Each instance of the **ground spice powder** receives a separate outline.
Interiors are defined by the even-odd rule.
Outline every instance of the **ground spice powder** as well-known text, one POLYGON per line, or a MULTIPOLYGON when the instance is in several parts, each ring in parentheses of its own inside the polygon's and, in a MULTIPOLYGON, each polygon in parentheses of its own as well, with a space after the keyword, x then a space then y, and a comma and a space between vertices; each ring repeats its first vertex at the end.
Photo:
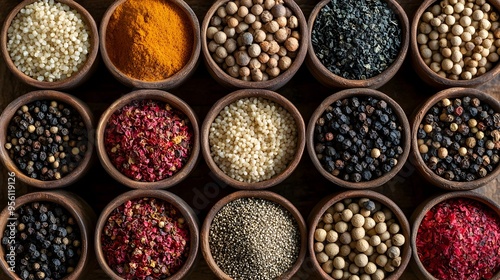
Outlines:
POLYGON ((438 279, 445 279, 468 280, 491 279, 500 269, 500 217, 489 208, 476 200, 459 198, 447 200, 438 204, 426 213, 419 228, 416 240, 417 253, 420 260, 428 272, 438 279))
POLYGON ((129 0, 118 6, 110 19, 106 33, 106 48, 112 62, 120 71, 133 78, 145 81, 153 81, 164 80, 181 70, 187 63, 191 55, 193 47, 193 31, 189 23, 188 15, 177 6, 170 1, 158 0, 129 0))

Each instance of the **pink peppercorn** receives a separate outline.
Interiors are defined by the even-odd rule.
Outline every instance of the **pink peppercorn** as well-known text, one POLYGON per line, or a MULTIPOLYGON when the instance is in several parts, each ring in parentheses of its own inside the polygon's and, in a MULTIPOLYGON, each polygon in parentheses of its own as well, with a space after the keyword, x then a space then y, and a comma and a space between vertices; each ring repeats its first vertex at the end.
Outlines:
POLYGON ((419 227, 416 242, 418 257, 428 272, 438 279, 474 280, 489 279, 500 270, 500 219, 497 214, 480 202, 470 199, 457 198, 444 201, 436 205, 426 213, 419 227))
POLYGON ((151 182, 159 181, 170 177, 179 171, 188 160, 193 144, 193 134, 189 119, 180 111, 163 102, 152 100, 134 100, 129 104, 116 111, 110 118, 105 130, 104 139, 106 152, 114 165, 121 173, 136 181, 151 182))

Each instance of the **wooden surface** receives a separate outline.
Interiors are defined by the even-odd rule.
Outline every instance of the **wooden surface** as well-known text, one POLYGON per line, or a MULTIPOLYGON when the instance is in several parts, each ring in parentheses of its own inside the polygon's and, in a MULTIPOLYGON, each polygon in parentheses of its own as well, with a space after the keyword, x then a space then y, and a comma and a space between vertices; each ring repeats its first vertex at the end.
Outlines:
MULTIPOLYGON (((291 201, 299 210, 306 220, 313 206, 326 195, 343 190, 322 177, 314 167, 306 151, 294 173, 282 183, 269 189, 282 195, 291 201)), ((191 176, 180 184, 168 189, 181 197, 193 207, 201 222, 212 205, 221 198, 236 190, 216 182, 202 158, 191 176)), ((428 197, 440 191, 423 181, 409 161, 395 178, 375 190, 384 194, 394 200, 408 217, 419 203, 428 197)), ((214 102, 231 91, 217 84, 210 76, 201 63, 196 73, 181 87, 170 92, 185 100, 196 112, 202 121, 214 102)), ((427 86, 416 76, 407 57, 402 68, 391 81, 379 89, 393 98, 400 104, 408 115, 428 97, 438 91, 427 86)), ((97 214, 117 195, 129 190, 112 179, 96 161, 89 173, 82 180, 66 189, 81 196, 92 205, 97 214)), ((98 70, 85 85, 68 92, 82 99, 92 108, 97 118, 116 98, 132 90, 121 85, 112 77, 101 63, 98 70)), ((276 90, 296 105, 307 123, 314 109, 329 95, 335 92, 320 85, 311 75, 304 65, 293 79, 285 87, 276 90)), ((8 103, 17 97, 34 89, 23 84, 8 71, 4 61, 0 60, 0 110, 6 107, 8 103)), ((80 4, 87 8, 99 24, 104 11, 114 0, 77 0, 80 4)), ((201 257, 199 262, 188 279, 216 279, 201 257)), ((4 208, 7 201, 7 172, 2 166, 0 170, 0 207, 4 208)), ((499 203, 498 178, 489 184, 475 191, 485 194, 499 203)), ((212 1, 188 0, 201 22, 212 1)), ((500 99, 500 76, 494 80, 478 87, 496 98, 500 99)), ((422 0, 398 0, 402 4, 410 20, 422 0)), ((1 0, 0 5, 0 22, 3 22, 7 14, 19 1, 15 0, 1 0)), ((305 264, 293 279, 316 279, 311 272, 310 259, 306 259, 305 264)), ((298 3, 307 18, 317 1, 298 0, 298 3)), ((15 187, 17 196, 37 190, 25 186, 18 182, 15 187)), ((110 279, 97 267, 88 278, 97 280, 110 279)), ((401 278, 407 280, 416 279, 409 267, 401 278)), ((0 275, 0 280, 7 277, 0 275)))

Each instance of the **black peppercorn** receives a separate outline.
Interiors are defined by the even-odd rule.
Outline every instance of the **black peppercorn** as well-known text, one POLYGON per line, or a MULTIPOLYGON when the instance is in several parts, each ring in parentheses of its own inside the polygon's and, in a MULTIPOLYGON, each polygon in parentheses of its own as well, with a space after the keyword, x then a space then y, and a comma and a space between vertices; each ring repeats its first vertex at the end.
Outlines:
POLYGON ((342 179, 356 182, 365 181, 380 177, 397 164, 397 157, 403 153, 402 149, 399 145, 401 141, 401 128, 391 108, 383 101, 370 97, 356 97, 355 100, 347 99, 332 103, 331 110, 325 110, 324 114, 318 119, 314 130, 315 150, 325 170, 342 179), (376 147, 381 152, 379 160, 383 162, 387 161, 387 166, 384 170, 382 164, 374 163, 369 152, 376 147), (329 137, 325 137, 329 133, 333 134, 332 141, 328 141, 329 137), (357 104, 352 109, 349 104, 357 104))

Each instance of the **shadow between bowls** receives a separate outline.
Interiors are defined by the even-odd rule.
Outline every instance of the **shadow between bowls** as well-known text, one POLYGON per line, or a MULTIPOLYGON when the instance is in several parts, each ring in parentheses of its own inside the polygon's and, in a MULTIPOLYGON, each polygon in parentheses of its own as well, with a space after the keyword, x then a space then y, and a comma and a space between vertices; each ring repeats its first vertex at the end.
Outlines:
MULTIPOLYGON (((394 12, 399 19, 401 30, 401 47, 399 52, 393 63, 388 68, 378 75, 364 80, 357 80, 347 79, 340 76, 336 75, 326 68, 318 58, 315 53, 311 38, 308 43, 308 50, 306 60, 306 65, 313 76, 322 84, 327 87, 344 89, 351 88, 368 88, 377 89, 392 79, 401 67, 405 59, 409 47, 410 41, 409 20, 404 10, 396 0, 384 0, 394 12)), ((315 21, 322 8, 328 4, 331 0, 322 0, 313 9, 308 19, 309 36, 312 36, 315 21)))
POLYGON ((338 186, 351 189, 366 189, 378 187, 384 184, 395 176, 401 169, 404 165, 410 152, 410 125, 405 113, 398 103, 385 94, 377 90, 366 88, 357 88, 353 89, 346 89, 333 94, 327 97, 316 109, 313 113, 309 121, 306 132, 307 142, 307 150, 312 161, 317 170, 327 179, 338 186), (346 181, 329 173, 321 164, 315 153, 314 129, 317 119, 321 117, 326 108, 338 100, 354 97, 361 97, 359 96, 372 97, 386 101, 388 106, 392 107, 393 111, 397 118, 402 128, 402 144, 403 152, 398 159, 398 163, 391 171, 376 179, 368 181, 354 182, 346 181))
POLYGON ((120 183, 128 187, 138 189, 162 189, 171 187, 179 183, 185 179, 195 167, 198 161, 200 147, 198 117, 189 105, 179 98, 172 94, 164 91, 151 89, 135 90, 123 96, 114 102, 104 111, 99 120, 96 131, 96 145, 98 157, 102 165, 108 174, 120 183), (142 182, 131 179, 120 172, 114 165, 109 158, 105 148, 104 137, 106 127, 109 120, 113 114, 124 106, 129 104, 135 100, 143 100, 150 99, 166 103, 177 109, 186 115, 190 122, 193 133, 193 146, 188 160, 181 169, 170 177, 159 181, 151 182, 142 182))
POLYGON ((292 203, 285 198, 273 192, 260 190, 256 191, 241 190, 230 194, 224 197, 215 204, 208 213, 203 223, 200 234, 201 242, 201 250, 204 258, 212 272, 220 279, 229 280, 233 279, 223 271, 219 267, 213 258, 210 248, 209 242, 210 228, 215 215, 226 205, 232 201, 243 198, 258 198, 274 202, 282 206, 292 214, 299 228, 301 239, 301 245, 298 257, 296 261, 292 267, 282 275, 276 278, 281 280, 289 279, 299 270, 305 258, 307 249, 307 230, 305 222, 299 211, 295 207, 292 203))
MULTIPOLYGON (((94 252, 93 241, 96 218, 96 214, 89 205, 82 198, 75 194, 66 191, 59 190, 55 191, 34 192, 19 197, 15 199, 15 208, 17 209, 22 206, 34 202, 49 202, 57 204, 65 208, 73 217, 76 221, 81 233, 81 246, 82 252, 74 271, 66 276, 64 280, 74 280, 81 279, 95 268, 96 263, 94 257, 94 252)), ((22 280, 17 274, 9 269, 10 265, 5 260, 6 253, 3 246, 0 246, 0 266, 4 273, 12 279, 22 280)), ((0 214, 0 232, 2 236, 8 224, 12 222, 10 213, 11 209, 7 205, 0 214)))
POLYGON ((218 100, 211 108, 207 114, 202 125, 201 132, 201 144, 202 154, 209 168, 217 178, 226 184, 238 189, 247 190, 256 190, 268 188, 276 185, 280 183, 291 175, 298 165, 303 153, 305 145, 305 125, 302 116, 296 107, 287 99, 281 95, 272 91, 261 89, 242 89, 233 92, 218 100), (281 106, 289 112, 294 119, 297 126, 297 145, 295 154, 293 159, 283 171, 272 178, 267 180, 253 183, 242 182, 232 178, 223 172, 214 161, 211 155, 211 149, 209 139, 210 127, 214 120, 225 107, 241 99, 252 97, 260 97, 274 102, 281 106))
POLYGON ((7 16, 3 24, 0 35, 0 50, 8 69, 19 79, 23 82, 34 87, 46 89, 63 90, 77 87, 87 81, 97 68, 98 64, 97 56, 99 48, 99 38, 97 26, 95 21, 89 12, 83 7, 75 1, 71 0, 55 0, 58 2, 67 5, 78 12, 82 17, 88 27, 90 43, 90 51, 88 52, 87 61, 83 64, 79 70, 70 77, 63 80, 52 82, 48 82, 40 81, 25 74, 18 69, 14 64, 7 49, 8 36, 8 30, 15 16, 26 6, 39 0, 25 0, 17 5, 7 16))
POLYGON ((201 36, 201 47, 202 49, 204 62, 209 73, 217 82, 227 88, 234 89, 259 89, 276 90, 282 87, 292 79, 299 69, 304 61, 307 51, 307 46, 309 43, 309 38, 306 18, 297 3, 292 0, 283 0, 284 4, 290 9, 297 18, 299 23, 299 28, 301 36, 299 50, 289 69, 288 69, 275 78, 264 81, 245 81, 233 77, 228 74, 214 61, 208 48, 208 43, 206 37, 207 30, 209 26, 211 17, 216 14, 218 8, 231 0, 217 0, 212 5, 206 14, 202 23, 201 36))
POLYGON ((406 217, 398 205, 389 198, 382 194, 368 190, 350 190, 330 195, 324 198, 314 206, 308 218, 308 241, 307 239, 309 257, 312 259, 313 269, 317 276, 325 280, 329 280, 333 279, 331 276, 324 272, 315 258, 314 245, 315 242, 314 235, 316 228, 322 216, 328 208, 345 199, 362 198, 368 198, 379 202, 392 211, 396 218, 400 226, 402 233, 406 240, 401 253, 402 261, 400 266, 385 279, 390 280, 395 280, 400 278, 409 262, 411 257, 412 251, 409 240, 410 240, 410 225, 406 217))
POLYGON ((190 240, 189 255, 182 267, 173 275, 168 278, 170 280, 177 280, 182 279, 189 275, 192 267, 196 264, 198 259, 199 237, 199 221, 193 209, 182 199, 173 193, 163 190, 132 190, 119 195, 105 206, 98 219, 95 232, 94 245, 98 264, 106 274, 106 275, 115 280, 124 280, 114 272, 108 265, 102 250, 102 246, 101 239, 103 230, 109 216, 115 209, 128 201, 143 198, 155 198, 169 203, 179 210, 186 222, 189 228, 190 240))
MULTIPOLYGON (((469 80, 454 80, 442 77, 430 69, 424 61, 421 56, 417 41, 419 21, 422 16, 430 6, 439 2, 435 0, 425 0, 419 7, 414 16, 411 27, 411 36, 410 40, 411 50, 411 58, 413 67, 418 75, 424 82, 433 87, 440 89, 444 89, 452 87, 475 87, 486 83, 495 77, 500 73, 500 63, 493 67, 491 70, 480 76, 469 80)), ((500 10, 500 2, 496 1, 488 1, 497 11, 500 10)))
POLYGON ((422 122, 430 108, 440 101, 445 98, 455 98, 467 96, 476 97, 482 102, 486 102, 496 112, 500 112, 500 102, 488 94, 477 89, 465 88, 450 88, 439 92, 427 99, 415 113, 413 117, 411 129, 412 134, 411 143, 411 157, 416 164, 413 164, 419 172, 427 181, 436 186, 446 190, 458 191, 459 190, 472 190, 483 186, 494 179, 497 178, 500 173, 500 164, 493 171, 483 178, 468 182, 463 182, 451 181, 441 177, 436 174, 429 168, 427 166, 420 155, 417 140, 417 133, 419 126, 422 122))
POLYGON ((21 181, 31 186, 43 189, 49 189, 65 187, 75 182, 81 178, 87 173, 94 158, 94 145, 93 141, 94 137, 94 117, 88 106, 82 101, 76 97, 62 92, 50 90, 39 90, 30 92, 20 96, 9 104, 4 110, 0 116, 0 159, 8 170, 15 173, 17 178, 21 181), (7 141, 7 132, 10 122, 15 115, 17 110, 22 106, 39 100, 53 100, 64 103, 72 107, 81 116, 86 128, 88 141, 87 144, 87 150, 80 164, 72 171, 60 179, 56 180, 44 181, 38 179, 34 179, 24 174, 10 157, 8 151, 4 148, 7 141))
MULTIPOLYGON (((438 204, 449 199, 462 198, 473 199, 485 205, 490 208, 500 217, 500 205, 484 195, 469 191, 458 191, 456 192, 451 192, 435 195, 422 202, 414 211, 410 219, 412 228, 411 233, 411 239, 412 259, 410 263, 410 266, 419 279, 426 280, 438 280, 427 271, 420 260, 416 246, 416 240, 419 228, 422 221, 428 211, 438 204)), ((500 280, 500 272, 497 272, 490 280, 500 280)))
POLYGON ((128 0, 117 0, 111 4, 104 14, 99 29, 100 30, 99 34, 101 43, 100 46, 101 55, 105 65, 112 75, 121 83, 130 88, 145 89, 160 89, 167 90, 179 87, 183 83, 192 76, 198 66, 201 46, 200 39, 200 27, 198 19, 196 15, 189 5, 184 0, 171 0, 172 3, 177 6, 186 14, 189 19, 189 25, 191 26, 193 34, 193 49, 190 57, 186 65, 179 71, 166 79, 157 81, 145 81, 133 78, 120 71, 113 63, 110 58, 106 45, 106 35, 109 22, 115 10, 128 0))

